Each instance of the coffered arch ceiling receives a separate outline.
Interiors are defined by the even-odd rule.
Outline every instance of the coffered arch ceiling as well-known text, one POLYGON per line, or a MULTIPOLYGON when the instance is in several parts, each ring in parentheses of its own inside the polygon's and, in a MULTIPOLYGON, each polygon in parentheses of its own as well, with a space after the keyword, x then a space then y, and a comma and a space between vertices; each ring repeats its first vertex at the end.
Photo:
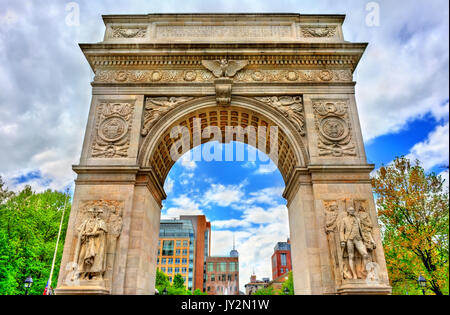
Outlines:
MULTIPOLYGON (((215 98, 210 97, 202 98, 173 98, 172 101, 181 100, 182 103, 160 116, 146 128, 145 120, 142 132, 145 137, 140 150, 140 159, 141 167, 152 169, 159 183, 163 185, 168 174, 175 163, 170 154, 171 147, 179 138, 171 139, 170 131, 178 126, 185 127, 189 130, 190 142, 190 148, 193 149, 194 119, 200 119, 202 131, 209 126, 219 127, 222 133, 222 143, 226 142, 225 135, 226 126, 247 128, 249 126, 254 126, 257 132, 258 127, 266 127, 266 133, 257 134, 256 139, 249 138, 247 134, 243 135, 244 143, 251 145, 255 143, 257 148, 265 143, 267 153, 271 152, 269 138, 275 136, 269 132, 271 127, 278 126, 278 168, 287 183, 295 167, 306 166, 308 159, 307 151, 303 143, 304 139, 296 126, 273 108, 260 100, 243 97, 235 97, 228 107, 217 106, 215 98)), ((147 98, 147 109, 152 102, 152 98, 147 98)), ((212 139, 201 139, 202 144, 210 141, 212 139)), ((234 141, 238 141, 235 136, 234 141)))

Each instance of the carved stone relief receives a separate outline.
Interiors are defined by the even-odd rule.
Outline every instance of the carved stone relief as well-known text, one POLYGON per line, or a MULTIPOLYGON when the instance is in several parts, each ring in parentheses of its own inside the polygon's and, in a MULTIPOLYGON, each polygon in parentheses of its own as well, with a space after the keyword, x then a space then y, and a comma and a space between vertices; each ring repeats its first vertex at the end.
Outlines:
POLYGON ((352 140, 352 131, 348 111, 347 101, 315 101, 313 105, 315 117, 316 130, 318 134, 319 142, 318 147, 320 156, 331 156, 335 157, 356 156, 356 147, 352 140))
POLYGON ((147 30, 147 26, 132 27, 126 26, 112 26, 111 29, 111 37, 114 38, 142 38, 146 36, 147 30))
POLYGON ((130 133, 133 121, 134 104, 128 103, 112 103, 102 103, 98 105, 95 129, 91 156, 97 158, 124 158, 128 156, 128 151, 130 143, 130 133))
POLYGON ((122 219, 123 211, 123 202, 119 201, 84 201, 81 206, 77 221, 77 241, 73 258, 74 266, 74 270, 72 270, 72 281, 81 280, 85 284, 104 285, 105 274, 108 270, 112 270, 113 261, 111 261, 112 257, 109 253, 115 253, 116 242, 122 231, 123 223, 122 219))
POLYGON ((302 96, 282 96, 280 97, 276 96, 271 97, 256 97, 257 100, 262 102, 268 104, 280 112, 294 124, 301 135, 304 136, 306 135, 305 117, 304 116, 303 100, 302 96))
POLYGON ((368 211, 367 201, 361 200, 346 202, 343 207, 339 207, 339 201, 324 201, 325 215, 325 230, 329 245, 332 262, 335 267, 336 274, 341 282, 345 280, 367 281, 376 284, 379 280, 379 267, 375 259, 374 251, 376 250, 376 244, 373 238, 373 224, 368 211))
POLYGON ((331 38, 336 36, 337 30, 337 26, 301 26, 300 29, 301 29, 301 33, 303 37, 312 38, 331 38))
POLYGON ((176 106, 185 103, 195 98, 192 97, 147 97, 146 102, 143 127, 141 132, 142 136, 146 136, 155 122, 176 106))
MULTIPOLYGON (((195 69, 189 70, 163 70, 98 70, 93 81, 97 83, 163 83, 213 83, 215 77, 211 71, 195 69)), ((238 72, 234 77, 235 83, 248 82, 260 82, 264 83, 279 82, 287 83, 304 82, 351 82, 353 79, 352 70, 295 70, 297 69, 272 70, 267 69, 255 70, 245 69, 238 72)))

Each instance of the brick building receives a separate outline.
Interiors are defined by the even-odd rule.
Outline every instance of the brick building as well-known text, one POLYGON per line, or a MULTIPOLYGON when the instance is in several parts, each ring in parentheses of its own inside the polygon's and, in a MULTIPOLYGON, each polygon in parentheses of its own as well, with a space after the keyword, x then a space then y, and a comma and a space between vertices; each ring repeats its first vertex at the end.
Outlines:
POLYGON ((208 257, 206 261, 207 261, 207 271, 206 292, 210 295, 239 295, 239 256, 233 257, 208 257))
POLYGON ((288 272, 292 270, 291 253, 291 246, 289 238, 286 242, 278 242, 274 249, 274 253, 272 256, 272 279, 277 279, 284 275, 288 272))

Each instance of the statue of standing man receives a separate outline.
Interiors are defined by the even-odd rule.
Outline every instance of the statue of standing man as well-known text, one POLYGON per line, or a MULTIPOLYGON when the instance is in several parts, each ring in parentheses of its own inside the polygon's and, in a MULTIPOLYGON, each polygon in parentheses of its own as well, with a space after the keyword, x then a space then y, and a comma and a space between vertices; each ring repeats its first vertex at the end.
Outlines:
POLYGON ((75 259, 78 265, 78 274, 82 280, 102 280, 104 272, 106 271, 106 260, 107 224, 99 215, 104 211, 98 207, 94 206, 88 210, 90 217, 83 222, 78 229, 79 235, 78 242, 76 250, 75 259))
POLYGON ((362 229, 360 219, 356 216, 354 207, 349 207, 347 210, 347 215, 341 221, 339 227, 341 248, 343 249, 343 253, 346 248, 348 255, 348 261, 350 269, 353 279, 358 279, 355 267, 355 250, 362 256, 364 263, 365 267, 369 261, 369 255, 365 244, 371 241, 365 239, 366 236, 362 229))

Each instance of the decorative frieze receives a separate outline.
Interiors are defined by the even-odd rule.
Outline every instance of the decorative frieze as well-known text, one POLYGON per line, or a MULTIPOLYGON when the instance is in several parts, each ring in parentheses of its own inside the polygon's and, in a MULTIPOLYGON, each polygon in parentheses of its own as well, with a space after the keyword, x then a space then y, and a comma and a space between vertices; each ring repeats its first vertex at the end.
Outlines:
POLYGON ((143 127, 141 132, 142 136, 146 136, 155 122, 157 121, 173 108, 179 105, 194 99, 193 97, 147 97, 146 101, 143 127))
POLYGON ((306 135, 305 117, 304 116, 303 100, 302 96, 280 96, 282 97, 275 96, 270 97, 256 97, 257 100, 267 104, 274 108, 281 113, 287 118, 294 124, 301 135, 304 136, 306 135))
POLYGON ((128 157, 128 151, 130 143, 130 134, 133 122, 134 104, 128 103, 122 103, 106 102, 98 105, 96 119, 96 124, 91 151, 91 156, 95 158, 124 158, 128 157))
POLYGON ((352 131, 348 110, 347 101, 331 101, 324 100, 320 101, 315 101, 313 104, 315 119, 316 130, 318 135, 318 140, 319 156, 325 156, 339 157, 350 156, 356 156, 356 147, 353 142, 352 131))
MULTIPOLYGON (((94 83, 114 83, 118 84, 141 83, 214 83, 215 76, 211 71, 199 69, 177 70, 98 70, 94 79, 94 83)), ((352 82, 353 76, 351 70, 306 70, 285 69, 281 70, 265 69, 257 70, 245 69, 238 72, 234 76, 234 83, 281 83, 336 82, 352 82)), ((217 74, 222 71, 218 69, 217 74)))

